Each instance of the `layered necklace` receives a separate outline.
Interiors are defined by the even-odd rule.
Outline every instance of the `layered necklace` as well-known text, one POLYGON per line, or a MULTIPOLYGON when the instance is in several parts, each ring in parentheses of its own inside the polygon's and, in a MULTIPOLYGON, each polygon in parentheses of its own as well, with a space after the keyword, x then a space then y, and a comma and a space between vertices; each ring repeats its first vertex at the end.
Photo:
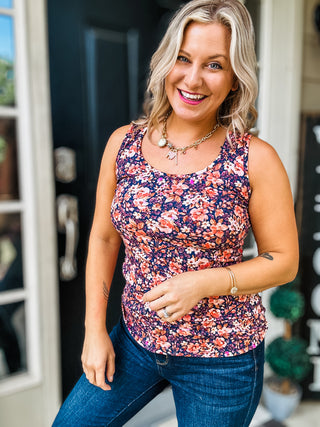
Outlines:
POLYGON ((165 116, 164 120, 162 132, 160 140, 158 142, 158 146, 161 148, 169 147, 169 150, 166 156, 169 160, 175 160, 177 166, 178 164, 178 157, 179 153, 186 154, 187 150, 194 148, 196 149, 200 144, 212 136, 219 126, 218 122, 211 131, 203 137, 188 145, 183 147, 177 147, 167 140, 167 120, 170 114, 170 113, 165 116))

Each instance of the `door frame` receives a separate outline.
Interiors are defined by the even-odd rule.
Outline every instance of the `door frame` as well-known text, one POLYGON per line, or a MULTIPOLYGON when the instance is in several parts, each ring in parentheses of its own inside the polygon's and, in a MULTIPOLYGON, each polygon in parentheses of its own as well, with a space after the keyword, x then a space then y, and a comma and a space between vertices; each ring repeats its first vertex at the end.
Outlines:
POLYGON ((35 200, 37 215, 38 272, 39 284, 40 320, 42 327, 40 333, 42 368, 43 414, 45 425, 50 425, 61 403, 60 341, 59 332, 59 299, 58 294, 59 286, 57 248, 57 232, 54 167, 53 162, 53 149, 51 119, 51 109, 49 71, 48 37, 47 22, 47 0, 32 0, 32 4, 28 1, 26 15, 28 30, 29 69, 32 74, 30 80, 30 96, 32 108, 31 124, 32 128, 34 165, 34 172, 36 187, 36 195, 35 200))
POLYGON ((7 16, 12 22, 14 53, 14 71, 15 105, 5 107, 0 105, 0 115, 5 118, 15 120, 16 129, 17 161, 19 188, 19 199, 1 201, 0 210, 1 214, 9 214, 14 213, 20 215, 20 228, 23 259, 23 282, 19 288, 5 291, 0 293, 0 303, 5 305, 21 301, 24 305, 26 352, 27 371, 3 378, 0 383, 0 396, 40 383, 40 356, 39 319, 39 305, 37 288, 36 284, 38 283, 36 257, 37 259, 35 208, 35 187, 32 173, 33 167, 30 108, 29 100, 28 67, 26 36, 25 8, 22 0, 16 0, 11 8, 0 10, 2 15, 7 16))
POLYGON ((300 125, 302 78, 303 43, 304 9, 304 0, 261 0, 261 23, 260 46, 261 57, 259 66, 260 76, 259 106, 258 104, 260 138, 267 140, 277 151, 288 173, 293 193, 296 197, 297 185, 300 125))
POLYGON ((23 0, 14 0, 14 8, 11 13, 3 9, 0 11, 13 16, 16 24, 14 33, 15 47, 15 81, 17 97, 17 107, 1 107, 1 114, 6 117, 12 117, 18 120, 17 134, 20 180, 20 201, 1 202, 1 211, 6 212, 20 212, 22 217, 24 288, 7 292, 1 298, 2 303, 10 303, 18 300, 25 301, 27 348, 27 372, 3 380, 0 385, 0 424, 4 423, 13 427, 23 425, 37 427, 45 427, 50 426, 60 404, 60 357, 58 326, 58 294, 55 203, 52 152, 51 121, 49 83, 46 0, 32 0, 32 4, 23 0))
MULTIPOLYGON (((285 167, 288 174, 294 198, 296 199, 298 179, 299 149, 302 80, 303 37, 304 19, 304 0, 261 0, 260 57, 259 66, 260 78, 259 87, 258 120, 259 136, 271 144, 277 151, 285 167)), ((284 322, 272 314, 269 308, 269 302, 270 296, 274 289, 263 291, 262 296, 265 307, 269 326, 266 337, 266 344, 284 332, 284 322)), ((265 376, 270 374, 270 368, 266 365, 265 376)))

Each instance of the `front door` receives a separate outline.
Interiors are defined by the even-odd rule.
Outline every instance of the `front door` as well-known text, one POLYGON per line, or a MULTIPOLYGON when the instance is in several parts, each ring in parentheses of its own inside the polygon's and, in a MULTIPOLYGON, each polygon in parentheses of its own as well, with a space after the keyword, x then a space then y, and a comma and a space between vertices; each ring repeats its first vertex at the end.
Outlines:
MULTIPOLYGON (((88 236, 90 230, 95 200, 95 192, 100 162, 106 142, 112 131, 138 117, 141 107, 150 57, 160 37, 163 20, 167 20, 171 8, 175 8, 179 2, 175 1, 125 0, 112 1, 92 0, 48 0, 49 40, 53 135, 55 152, 57 208, 60 268, 60 312, 63 398, 67 395, 82 371, 80 359, 83 339, 84 309, 84 275, 88 236)), ((118 263, 110 296, 107 325, 110 331, 120 316, 120 296, 123 286, 121 267, 118 263)))

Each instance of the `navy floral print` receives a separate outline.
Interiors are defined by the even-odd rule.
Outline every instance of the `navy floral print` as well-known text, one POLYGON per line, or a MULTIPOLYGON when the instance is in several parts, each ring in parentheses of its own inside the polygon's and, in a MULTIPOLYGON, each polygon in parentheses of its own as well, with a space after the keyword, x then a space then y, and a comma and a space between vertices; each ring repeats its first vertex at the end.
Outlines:
POLYGON ((149 351, 178 356, 209 357, 223 357, 237 355, 253 349, 263 340, 266 329, 265 311, 259 294, 243 295, 212 296, 203 299, 184 317, 172 323, 163 320, 142 301, 144 293, 169 278, 183 272, 226 266, 242 262, 244 240, 250 227, 248 207, 251 192, 248 175, 248 149, 251 135, 231 135, 231 145, 226 138, 217 158, 206 168, 196 173, 173 175, 155 169, 143 157, 141 146, 146 129, 133 124, 124 139, 117 157, 117 185, 111 209, 112 221, 122 238, 125 246, 125 257, 123 272, 126 282, 122 297, 122 308, 124 320, 128 329, 137 342, 149 351))

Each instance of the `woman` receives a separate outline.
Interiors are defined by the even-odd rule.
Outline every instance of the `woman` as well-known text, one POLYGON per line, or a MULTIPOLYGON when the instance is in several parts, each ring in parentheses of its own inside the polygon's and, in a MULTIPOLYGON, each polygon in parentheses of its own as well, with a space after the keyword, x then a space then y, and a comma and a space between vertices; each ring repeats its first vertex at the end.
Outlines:
POLYGON ((177 12, 152 60, 145 117, 135 124, 118 129, 110 138, 102 160, 94 219, 89 244, 86 281, 86 330, 82 358, 84 373, 60 411, 54 425, 101 426, 121 426, 168 384, 172 385, 179 426, 212 426, 237 427, 249 425, 258 404, 262 387, 266 322, 259 292, 292 280, 296 276, 298 261, 298 246, 292 198, 288 179, 280 160, 271 146, 246 132, 257 118, 254 103, 257 94, 253 30, 249 14, 239 0, 192 0, 177 12), (122 298, 123 318, 109 336, 105 327, 108 296, 121 239, 127 249, 123 268, 126 284, 122 298), (248 261, 242 261, 243 243, 251 225, 260 255, 248 261))

